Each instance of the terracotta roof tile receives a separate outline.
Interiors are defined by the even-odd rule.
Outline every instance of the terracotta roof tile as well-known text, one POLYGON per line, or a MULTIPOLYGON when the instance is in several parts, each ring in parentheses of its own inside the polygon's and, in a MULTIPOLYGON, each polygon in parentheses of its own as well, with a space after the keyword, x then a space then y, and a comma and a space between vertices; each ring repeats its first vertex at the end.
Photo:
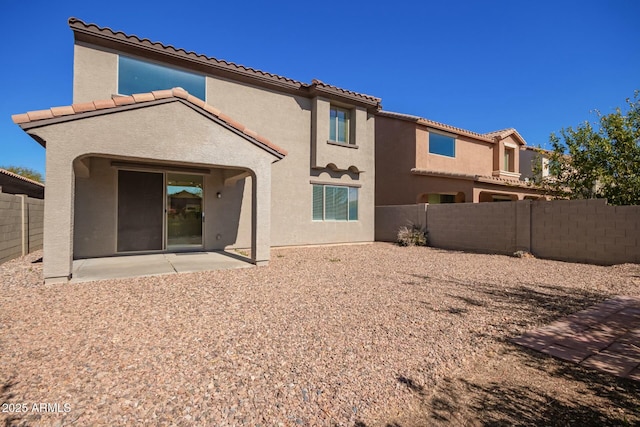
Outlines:
POLYGON ((165 90, 161 90, 153 91, 151 92, 154 98, 157 99, 162 99, 169 98, 173 96, 173 92, 170 88, 165 90))
POLYGON ((133 104, 137 101, 131 96, 113 96, 112 98, 116 106, 119 106, 133 104))
POLYGON ((40 110, 36 111, 32 111, 27 113, 29 117, 30 121, 34 121, 48 119, 55 117, 51 111, 52 110, 40 110))
POLYGON ((183 88, 177 87, 178 88, 173 88, 173 96, 176 97, 184 99, 187 99, 189 95, 189 93, 185 90, 183 88))
POLYGON ((26 123, 27 123, 31 120, 30 119, 27 113, 22 113, 24 114, 18 114, 12 115, 12 121, 17 124, 26 123))
POLYGON ((136 103, 152 101, 156 99, 153 94, 149 92, 150 93, 145 93, 133 94, 132 96, 136 103))
POLYGON ((114 108, 116 105, 113 99, 108 99, 104 100, 100 100, 94 101, 94 105, 97 111, 98 110, 112 108, 114 108))
POLYGON ((193 104, 198 106, 203 109, 206 103, 202 100, 192 95, 188 95, 187 100, 193 104))
POLYGON ((221 114, 221 111, 218 109, 208 104, 205 104, 204 109, 206 111, 212 114, 217 117, 221 114))
POLYGON ((74 109, 75 113, 79 113, 91 111, 95 111, 95 105, 91 102, 86 102, 84 103, 72 104, 72 108, 74 109))
POLYGON ((244 129, 244 133, 254 138, 257 138, 259 135, 254 131, 250 129, 246 128, 244 129))
POLYGON ((310 85, 290 78, 248 67, 228 61, 204 55, 158 42, 153 42, 148 39, 126 34, 121 31, 115 31, 108 27, 101 27, 92 23, 86 23, 72 16, 68 22, 73 31, 112 41, 139 46, 166 54, 176 54, 188 60, 204 64, 212 68, 259 79, 292 89, 310 89, 316 87, 327 89, 338 95, 342 94, 362 101, 377 108, 380 108, 380 99, 375 97, 339 88, 335 86, 326 84, 318 80, 314 80, 310 85))
POLYGON ((182 88, 175 88, 170 90, 136 94, 129 96, 115 96, 111 99, 75 104, 70 106, 54 107, 50 109, 29 112, 22 114, 18 114, 11 116, 14 123, 21 125, 33 122, 50 119, 63 116, 80 115, 84 113, 115 108, 123 105, 136 104, 143 104, 161 99, 176 98, 182 99, 214 116, 228 125, 259 143, 278 153, 283 156, 287 155, 287 151, 280 147, 272 143, 267 139, 253 131, 249 130, 243 125, 198 98, 191 95, 182 88))
POLYGON ((223 121, 237 129, 243 132, 245 128, 243 125, 237 122, 230 117, 222 113, 220 114, 219 114, 218 118, 223 121))
POLYGON ((51 111, 53 115, 57 117, 66 115, 75 114, 75 112, 72 106, 66 106, 62 107, 55 107, 51 108, 51 111))

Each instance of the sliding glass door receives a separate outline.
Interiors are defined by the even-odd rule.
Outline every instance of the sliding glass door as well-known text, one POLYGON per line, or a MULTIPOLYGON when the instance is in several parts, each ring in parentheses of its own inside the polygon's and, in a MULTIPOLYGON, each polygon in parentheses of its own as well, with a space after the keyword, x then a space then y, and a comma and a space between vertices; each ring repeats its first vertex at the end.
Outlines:
POLYGON ((117 240, 117 252, 137 252, 190 249, 197 249, 203 247, 203 175, 198 175, 158 172, 118 170, 117 240))
POLYGON ((202 247, 203 197, 203 176, 195 175, 168 173, 166 181, 166 193, 167 197, 166 208, 166 226, 167 233, 166 248, 170 250, 202 247))

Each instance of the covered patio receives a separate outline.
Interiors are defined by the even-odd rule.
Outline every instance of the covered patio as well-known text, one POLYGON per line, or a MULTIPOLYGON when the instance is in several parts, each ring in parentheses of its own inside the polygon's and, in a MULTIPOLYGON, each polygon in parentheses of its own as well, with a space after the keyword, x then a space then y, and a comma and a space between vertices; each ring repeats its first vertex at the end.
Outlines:
POLYGON ((202 252, 164 253, 81 259, 73 261, 73 266, 71 283, 113 279, 120 279, 144 276, 151 276, 217 270, 221 270, 252 267, 253 265, 250 259, 229 251, 210 251, 202 252))
MULTIPOLYGON (((113 263, 115 271, 119 262, 126 271, 153 274, 180 271, 185 250, 206 253, 237 247, 250 247, 250 261, 256 265, 265 265, 270 259, 271 187, 271 164, 285 157, 286 151, 180 88, 150 92, 14 115, 12 120, 47 149, 47 194, 44 223, 44 282, 65 282, 86 274, 91 278, 90 269, 113 263), (247 232, 240 242, 239 226, 246 223, 247 232), (151 265, 129 268, 136 260, 143 264, 151 261, 151 265), (109 257, 98 263, 91 259, 109 257), (137 257, 148 254, 156 255, 150 258, 137 257)), ((228 258, 218 253, 218 257, 193 255, 188 265, 201 265, 202 269, 212 269, 214 265, 227 265, 228 258)))

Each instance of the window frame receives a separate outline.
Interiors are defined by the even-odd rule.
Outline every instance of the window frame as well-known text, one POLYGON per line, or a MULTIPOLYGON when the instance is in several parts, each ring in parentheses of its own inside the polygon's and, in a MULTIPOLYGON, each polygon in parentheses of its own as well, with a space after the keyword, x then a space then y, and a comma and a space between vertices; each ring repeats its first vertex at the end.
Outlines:
MULTIPOLYGON (((313 183, 312 186, 312 222, 355 222, 359 221, 359 188, 354 186, 313 183), (327 190, 332 189, 334 196, 336 190, 346 190, 346 202, 344 207, 339 210, 346 209, 346 217, 343 219, 336 219, 334 213, 334 218, 327 218, 327 190), (321 187, 321 207, 316 204, 316 190, 321 187), (321 218, 316 217, 317 209, 321 209, 321 218)), ((336 211, 334 202, 334 212, 336 211)))
MULTIPOLYGON (((145 93, 157 90, 164 90, 171 89, 175 87, 181 87, 194 96, 206 102, 207 83, 206 75, 189 70, 150 60, 128 55, 118 54, 117 73, 117 90, 119 95, 131 95, 135 93, 145 93), (138 90, 133 83, 122 82, 123 77, 127 74, 122 71, 123 66, 122 61, 125 61, 125 67, 145 67, 143 68, 136 68, 132 73, 150 73, 156 78, 155 74, 158 73, 160 77, 170 82, 175 81, 167 86, 163 85, 156 86, 153 84, 149 85, 150 88, 144 87, 138 90), (133 87, 135 89, 127 90, 122 90, 128 86, 133 87)), ((148 80, 141 84, 144 85, 148 84, 148 80)))
POLYGON ((328 142, 336 144, 349 146, 354 145, 353 139, 351 133, 352 111, 349 109, 331 104, 329 110, 329 138, 328 142), (338 134, 339 128, 339 112, 345 113, 345 128, 344 133, 345 141, 341 141, 338 134), (335 123, 333 123, 334 119, 333 114, 335 110, 335 123))
POLYGON ((515 172, 515 148, 511 147, 505 145, 504 149, 503 158, 503 170, 509 172, 515 172))
POLYGON ((435 131, 428 129, 428 152, 429 154, 441 156, 449 158, 456 158, 456 143, 457 137, 450 134, 443 133, 435 131), (436 135, 436 136, 444 138, 448 138, 452 140, 452 155, 447 154, 441 151, 437 152, 432 151, 433 146, 432 141, 432 135, 436 135))

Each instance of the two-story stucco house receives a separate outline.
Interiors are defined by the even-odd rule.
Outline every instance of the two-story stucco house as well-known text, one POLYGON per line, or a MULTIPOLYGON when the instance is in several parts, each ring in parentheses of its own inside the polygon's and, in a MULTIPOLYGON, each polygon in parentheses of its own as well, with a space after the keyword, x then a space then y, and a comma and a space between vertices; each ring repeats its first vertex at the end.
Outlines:
POLYGON ((520 151, 527 143, 515 129, 508 129, 482 134, 462 129, 420 117, 384 111, 379 111, 376 116, 376 205, 395 205, 421 203, 487 202, 530 198, 535 199, 542 197, 541 193, 520 179, 520 151))
POLYGON ((254 264, 267 263, 271 246, 374 241, 374 120, 381 103, 378 98, 341 89, 315 80, 309 84, 103 28, 72 18, 68 21, 74 37, 73 105, 13 115, 14 122, 46 148, 46 172, 47 192, 44 229, 44 276, 46 281, 66 281, 72 275, 72 259, 139 253, 192 250, 217 250, 236 247, 250 248, 254 264))

